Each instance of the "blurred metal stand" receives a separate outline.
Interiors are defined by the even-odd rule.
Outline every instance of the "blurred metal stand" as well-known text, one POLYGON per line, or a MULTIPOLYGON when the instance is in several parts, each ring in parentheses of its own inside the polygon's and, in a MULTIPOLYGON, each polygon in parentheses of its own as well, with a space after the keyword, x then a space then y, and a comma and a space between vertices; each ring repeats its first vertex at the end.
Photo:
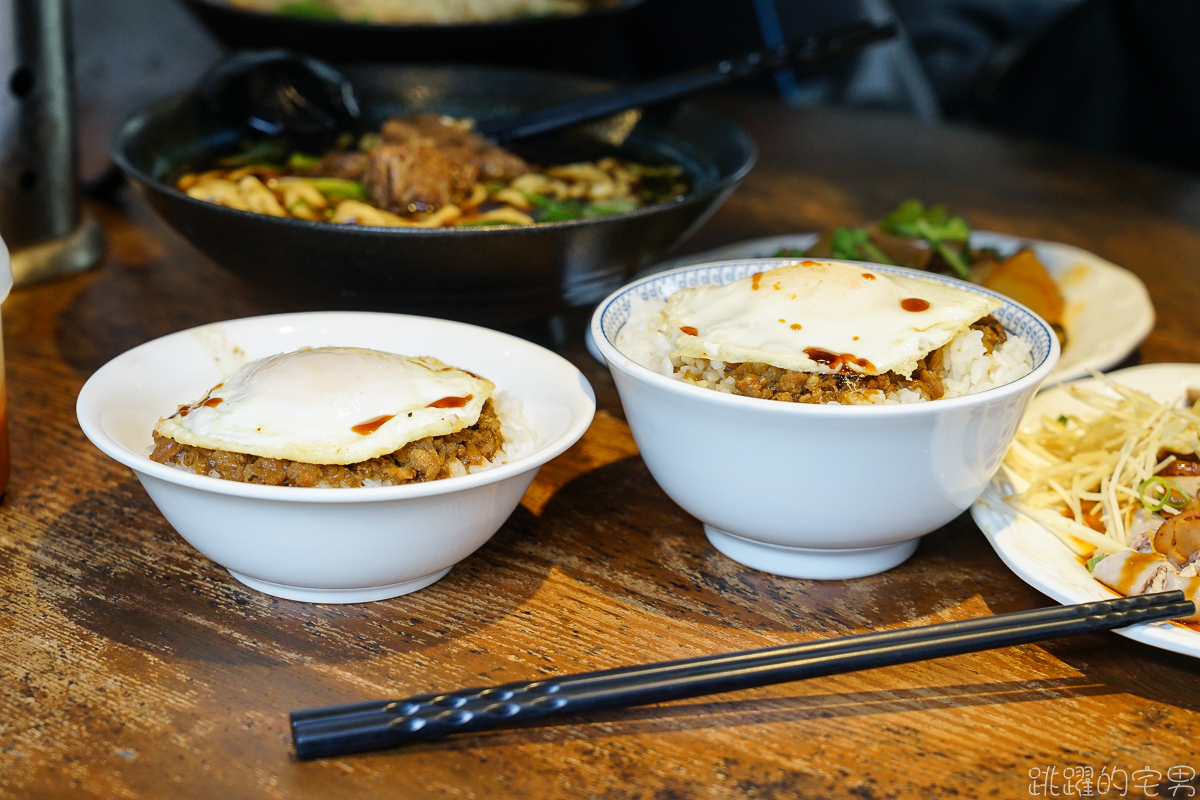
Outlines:
POLYGON ((78 162, 75 139, 70 24, 65 0, 0 0, 0 127, 0 233, 11 251, 15 285, 20 286, 85 270, 99 261, 105 242, 98 222, 84 209, 78 182, 78 162))

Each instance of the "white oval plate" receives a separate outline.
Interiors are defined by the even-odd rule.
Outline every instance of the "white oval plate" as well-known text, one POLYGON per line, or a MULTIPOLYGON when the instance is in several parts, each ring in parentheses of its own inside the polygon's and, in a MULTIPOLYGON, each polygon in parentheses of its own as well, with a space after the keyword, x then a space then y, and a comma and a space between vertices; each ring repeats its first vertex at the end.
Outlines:
MULTIPOLYGON (((1012 489, 999 474, 971 509, 972 517, 1006 565, 1031 586, 1065 604, 1110 599, 1115 593, 1094 579, 1070 549, 1046 527, 1013 511, 1001 498, 1012 489)), ((1200 364, 1149 364, 1113 372, 1108 376, 1118 382, 1145 392, 1161 402, 1170 402, 1184 396, 1188 387, 1200 387, 1200 364)), ((1115 631, 1124 636, 1156 647, 1200 658, 1200 632, 1165 623, 1137 625, 1115 631)), ((1095 414, 1093 410, 1067 395, 1060 387, 1045 390, 1034 399, 1021 424, 1022 430, 1035 424, 1044 416, 1056 417, 1064 413, 1095 414)), ((1090 388, 1100 388, 1099 381, 1091 379, 1078 384, 1090 388)))
MULTIPOLYGON (((1087 376, 1090 370, 1102 371, 1118 364, 1135 349, 1154 327, 1155 313, 1145 284, 1131 272, 1084 250, 1069 245, 1021 238, 992 232, 974 231, 970 242, 973 248, 994 248, 1007 255, 1024 246, 1032 247, 1058 285, 1066 302, 1065 319, 1068 341, 1056 369, 1047 380, 1046 385, 1087 376)), ((648 274, 695 263, 768 257, 782 249, 806 250, 818 240, 819 234, 807 233, 752 239, 653 265, 641 274, 648 274)))

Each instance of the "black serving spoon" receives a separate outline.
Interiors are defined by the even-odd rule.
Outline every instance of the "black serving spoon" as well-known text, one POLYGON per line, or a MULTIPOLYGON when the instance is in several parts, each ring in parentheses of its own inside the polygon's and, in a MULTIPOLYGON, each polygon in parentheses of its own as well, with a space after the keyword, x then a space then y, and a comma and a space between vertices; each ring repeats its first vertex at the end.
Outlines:
POLYGON ((288 135, 304 138, 317 137, 347 129, 359 120, 360 110, 352 85, 341 73, 323 61, 284 50, 240 51, 221 60, 202 77, 198 89, 208 109, 227 124, 247 127, 270 136, 288 135))
MULTIPOLYGON (((315 150, 326 150, 340 131, 353 130, 361 114, 353 86, 340 72, 321 60, 279 49, 241 51, 223 58, 200 79, 198 91, 206 110, 224 123, 239 128, 251 129, 271 137, 286 136, 315 150)), ((124 172, 111 162, 104 172, 84 185, 85 191, 94 199, 111 202, 116 192, 124 183, 124 172)))
MULTIPOLYGON (((220 62, 200 82, 200 92, 207 106, 223 121, 274 136, 283 135, 304 138, 327 136, 351 128, 359 118, 359 106, 350 82, 334 68, 317 59, 282 50, 237 52, 220 62)), ((864 21, 809 36, 775 48, 723 61, 710 66, 620 88, 529 113, 480 121, 476 130, 496 142, 506 142, 577 125, 631 109, 673 101, 700 90, 716 87, 787 67, 820 62, 893 37, 898 29, 894 22, 879 25, 864 21)))

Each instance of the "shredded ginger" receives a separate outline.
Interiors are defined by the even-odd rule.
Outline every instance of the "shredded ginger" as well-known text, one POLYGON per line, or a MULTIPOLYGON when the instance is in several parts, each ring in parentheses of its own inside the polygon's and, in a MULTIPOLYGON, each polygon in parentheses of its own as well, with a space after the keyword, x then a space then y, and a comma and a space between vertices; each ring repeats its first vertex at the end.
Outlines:
POLYGON ((1200 454, 1200 399, 1190 406, 1179 403, 1163 404, 1146 395, 1093 372, 1109 391, 1096 391, 1069 384, 1062 386, 1069 396, 1096 410, 1099 415, 1083 418, 1073 414, 1043 418, 1036 429, 1019 431, 1002 465, 1016 492, 1003 498, 1010 506, 1047 527, 1082 556, 1094 551, 1110 553, 1131 549, 1131 533, 1150 519, 1150 508, 1169 516, 1178 510, 1162 503, 1161 493, 1169 490, 1149 480, 1177 459, 1173 454, 1159 460, 1159 453, 1200 454))

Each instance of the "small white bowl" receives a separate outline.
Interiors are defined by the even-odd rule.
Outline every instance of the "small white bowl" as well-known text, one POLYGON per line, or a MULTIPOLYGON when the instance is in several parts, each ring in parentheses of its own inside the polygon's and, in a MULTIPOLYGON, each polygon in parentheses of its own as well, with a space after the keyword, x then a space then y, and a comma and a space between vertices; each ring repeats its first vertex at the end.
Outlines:
MULTIPOLYGON (((680 288, 704 284, 724 284, 784 265, 779 259, 698 264, 648 276, 613 293, 598 306, 591 320, 591 335, 612 373, 634 437, 649 471, 672 500, 703 522, 708 539, 720 552, 752 568, 789 577, 828 579, 857 577, 888 570, 910 557, 922 537, 968 509, 996 472, 1030 400, 1059 358, 1059 344, 1050 326, 1023 306, 980 287, 938 275, 918 273, 923 277, 1001 299, 1005 304, 994 314, 1008 329, 1033 343, 1033 372, 1004 386, 967 396, 920 403, 880 406, 793 404, 736 396, 685 384, 638 365, 616 349, 617 334, 639 304, 661 301, 680 288)), ((912 270, 869 264, 869 269, 912 276, 912 270)))
POLYGON ((563 452, 581 437, 594 417, 595 395, 583 375, 564 358, 519 338, 466 324, 419 317, 377 313, 333 312, 278 315, 227 321, 172 334, 136 347, 107 363, 87 381, 77 401, 77 414, 82 431, 103 452, 132 469, 167 520, 187 541, 248 586, 276 597, 320 603, 355 603, 398 596, 432 584, 491 537, 514 510, 542 464, 563 452), (247 361, 308 346, 362 347, 410 355, 432 355, 449 364, 483 375, 524 405, 524 414, 538 435, 538 448, 530 455, 485 471, 445 480, 391 487, 327 489, 253 485, 193 474, 149 460, 153 429, 160 418, 191 402, 247 361))

